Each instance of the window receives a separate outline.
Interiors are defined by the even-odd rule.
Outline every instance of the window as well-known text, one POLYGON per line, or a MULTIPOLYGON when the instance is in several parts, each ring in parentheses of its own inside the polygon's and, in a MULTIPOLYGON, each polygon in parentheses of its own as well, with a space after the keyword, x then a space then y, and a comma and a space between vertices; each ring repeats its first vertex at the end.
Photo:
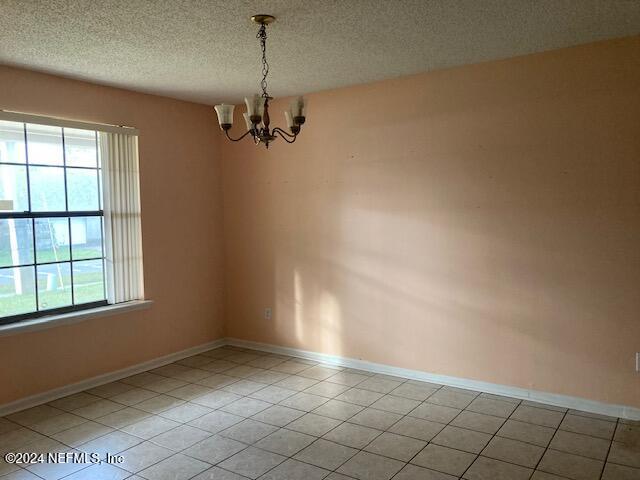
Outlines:
POLYGON ((97 131, 0 120, 0 325, 27 318, 98 306, 106 304, 105 254, 102 188, 102 169, 100 163, 97 131))

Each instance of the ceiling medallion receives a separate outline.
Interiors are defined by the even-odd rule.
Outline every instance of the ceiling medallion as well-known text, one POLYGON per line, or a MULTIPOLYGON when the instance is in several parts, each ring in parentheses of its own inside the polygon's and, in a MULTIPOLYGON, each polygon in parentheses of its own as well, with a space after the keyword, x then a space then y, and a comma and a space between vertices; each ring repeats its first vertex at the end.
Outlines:
POLYGON ((300 132, 301 126, 305 123, 306 103, 304 97, 299 97, 292 101, 289 110, 284 112, 289 132, 277 127, 270 130, 269 101, 273 99, 267 92, 267 76, 269 72, 269 67, 266 57, 266 43, 267 37, 266 26, 276 20, 274 16, 261 14, 252 16, 251 20, 260 25, 256 38, 259 40, 262 52, 262 77, 261 84, 262 94, 255 94, 251 97, 245 97, 247 112, 243 113, 244 119, 246 123, 247 131, 238 138, 234 139, 228 134, 233 122, 234 105, 223 104, 214 106, 220 126, 229 140, 238 142, 250 134, 256 145, 263 143, 268 149, 269 143, 280 137, 288 143, 293 143, 300 132))

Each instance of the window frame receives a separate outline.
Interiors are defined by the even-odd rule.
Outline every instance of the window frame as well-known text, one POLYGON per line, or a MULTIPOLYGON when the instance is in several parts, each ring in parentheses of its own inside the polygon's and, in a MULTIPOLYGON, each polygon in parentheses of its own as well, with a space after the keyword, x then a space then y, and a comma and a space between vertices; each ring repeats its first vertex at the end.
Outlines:
POLYGON ((9 165, 25 167, 28 207, 28 211, 0 211, 0 220, 31 219, 33 262, 1 267, 0 270, 29 267, 33 268, 34 275, 35 311, 0 317, 0 325, 6 325, 22 321, 101 307, 109 305, 107 298, 107 279, 103 199, 102 172, 98 139, 98 130, 87 128, 80 128, 93 132, 95 138, 96 158, 95 167, 67 165, 67 151, 65 143, 65 128, 76 128, 62 125, 51 125, 61 129, 61 136, 63 161, 62 165, 51 165, 29 162, 28 135, 27 125, 33 124, 27 120, 8 120, 8 121, 22 124, 24 138, 25 162, 0 162, 0 165, 9 165), (102 264, 103 292, 103 300, 79 304, 75 304, 74 265, 73 253, 72 218, 91 217, 100 218, 101 257, 79 258, 74 262, 93 261, 100 260, 102 264), (62 168, 64 176, 64 189, 65 211, 33 211, 31 194, 30 167, 41 167, 62 168), (69 243, 69 259, 59 262, 38 262, 37 256, 36 229, 36 222, 37 218, 63 218, 67 220, 67 224, 69 243), (46 309, 40 309, 38 282, 38 265, 68 264, 70 272, 71 305, 46 309), (96 177, 98 197, 98 210, 69 211, 68 169, 77 170, 91 170, 96 172, 96 177))

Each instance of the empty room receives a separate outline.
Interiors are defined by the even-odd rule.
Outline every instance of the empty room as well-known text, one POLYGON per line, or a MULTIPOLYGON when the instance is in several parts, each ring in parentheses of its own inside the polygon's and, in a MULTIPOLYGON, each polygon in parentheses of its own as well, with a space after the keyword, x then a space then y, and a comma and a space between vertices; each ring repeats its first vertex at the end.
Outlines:
POLYGON ((640 0, 0 0, 0 480, 640 480, 640 0))

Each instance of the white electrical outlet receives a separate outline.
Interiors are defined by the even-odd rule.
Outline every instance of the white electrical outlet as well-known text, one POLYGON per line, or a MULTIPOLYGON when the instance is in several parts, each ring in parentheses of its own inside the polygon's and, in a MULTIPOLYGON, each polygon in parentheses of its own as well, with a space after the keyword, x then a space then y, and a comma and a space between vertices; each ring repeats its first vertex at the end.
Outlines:
POLYGON ((636 371, 639 372, 640 372, 640 352, 636 352, 636 371))
POLYGON ((264 309, 264 319, 267 320, 271 320, 272 318, 272 309, 269 307, 268 307, 264 309))

